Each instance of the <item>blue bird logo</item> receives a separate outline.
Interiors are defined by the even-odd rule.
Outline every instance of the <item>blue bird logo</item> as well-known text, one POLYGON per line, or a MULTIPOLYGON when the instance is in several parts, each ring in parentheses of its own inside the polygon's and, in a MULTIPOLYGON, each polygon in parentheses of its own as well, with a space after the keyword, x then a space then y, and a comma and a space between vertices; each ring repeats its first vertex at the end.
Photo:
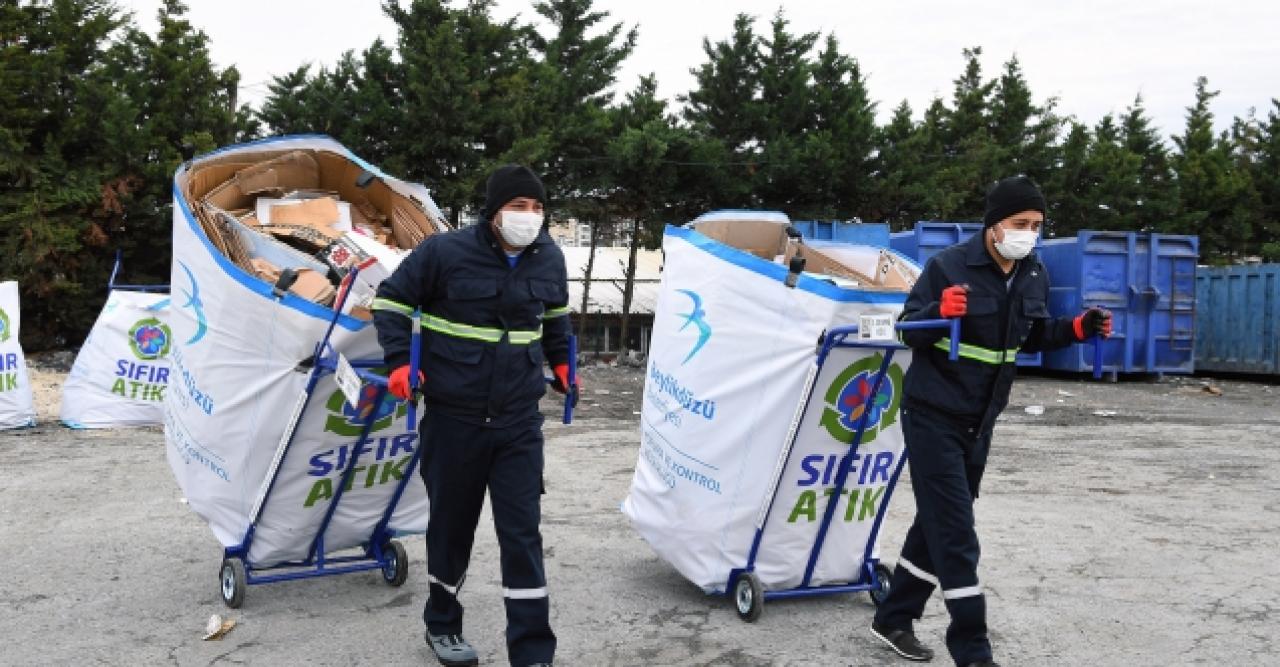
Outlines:
POLYGON ((185 344, 190 345, 200 341, 207 332, 207 321, 203 309, 203 303, 200 298, 198 284, 189 268, 184 263, 179 262, 181 268, 185 271, 191 285, 191 291, 182 290, 188 301, 180 307, 185 308, 192 308, 197 320, 197 331, 185 344))
POLYGON ((695 325, 699 332, 697 341, 687 356, 680 364, 683 365, 692 359, 711 337, 713 328, 705 321, 706 312, 703 308, 701 297, 695 292, 683 289, 676 290, 692 299, 693 306, 691 312, 680 316, 686 318, 683 324, 678 331, 683 331, 691 324, 695 325))

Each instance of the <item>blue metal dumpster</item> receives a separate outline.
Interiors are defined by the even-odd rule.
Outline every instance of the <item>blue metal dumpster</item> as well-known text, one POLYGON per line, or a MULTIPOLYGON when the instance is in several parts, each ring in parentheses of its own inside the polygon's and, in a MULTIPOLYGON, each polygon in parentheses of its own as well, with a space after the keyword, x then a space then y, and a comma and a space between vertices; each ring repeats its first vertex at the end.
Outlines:
POLYGON ((889 244, 891 248, 915 260, 923 266, 926 261, 940 250, 965 240, 983 229, 983 223, 977 222, 917 221, 913 230, 891 233, 889 244))
POLYGON ((792 226, 806 239, 834 241, 839 242, 869 245, 880 247, 888 247, 891 242, 888 223, 870 223, 843 221, 791 221, 792 226))
POLYGON ((1280 374, 1280 263, 1263 265, 1199 268, 1196 275, 1196 312, 1195 363, 1198 370, 1222 371, 1258 374, 1280 374))
MULTIPOLYGON (((894 233, 890 235, 889 244, 890 248, 916 261, 923 266, 930 257, 945 248, 968 239, 974 234, 983 231, 984 225, 980 222, 961 222, 917 221, 913 230, 894 233)), ((1017 365, 1023 367, 1039 367, 1042 362, 1042 353, 1017 354, 1017 365)))
MULTIPOLYGON (((1089 306, 1102 306, 1114 312, 1116 334, 1104 344, 1104 371, 1135 374, 1191 373, 1194 369, 1194 327, 1196 316, 1196 264, 1198 257, 1198 237, 1152 233, 1083 230, 1074 238, 1045 240, 1040 254, 1050 274, 1051 288, 1049 311, 1056 316, 1072 315, 1089 306)), ((1077 345, 1044 354, 1045 368, 1075 372, 1093 370, 1091 346, 1077 345)))

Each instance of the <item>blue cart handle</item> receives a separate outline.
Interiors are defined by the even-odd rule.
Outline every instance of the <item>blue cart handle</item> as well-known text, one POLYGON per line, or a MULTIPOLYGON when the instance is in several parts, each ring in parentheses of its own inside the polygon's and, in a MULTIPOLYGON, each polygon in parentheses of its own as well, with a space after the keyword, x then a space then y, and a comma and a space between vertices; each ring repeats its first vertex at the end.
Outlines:
POLYGON ((1096 334, 1093 338, 1094 353, 1093 360, 1093 379, 1101 379, 1103 372, 1103 343, 1105 339, 1100 334, 1096 334))
POLYGON ((421 323, 421 309, 415 309, 412 315, 411 329, 409 377, 410 393, 407 403, 408 410, 407 414, 410 432, 416 431, 417 426, 416 408, 421 386, 419 371, 420 367, 421 323))
MULTIPOLYGON (((568 335, 568 371, 567 375, 569 386, 565 388, 565 396, 563 410, 562 423, 567 425, 572 423, 573 413, 579 398, 577 359, 577 339, 575 335, 568 335)), ((554 384, 557 379, 553 376, 544 378, 548 384, 554 384)))

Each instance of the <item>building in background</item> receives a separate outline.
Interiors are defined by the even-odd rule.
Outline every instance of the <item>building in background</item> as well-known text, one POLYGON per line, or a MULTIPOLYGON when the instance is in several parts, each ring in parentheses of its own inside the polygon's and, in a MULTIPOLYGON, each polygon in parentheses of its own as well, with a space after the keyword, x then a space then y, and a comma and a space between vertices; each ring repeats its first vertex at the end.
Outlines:
MULTIPOLYGON (((622 310, 629 250, 624 247, 597 247, 591 270, 589 298, 584 315, 583 298, 590 247, 563 247, 568 275, 569 300, 575 332, 580 332, 579 348, 581 352, 607 357, 619 355, 623 350, 624 335, 621 329, 622 310)), ((625 349, 647 355, 661 277, 662 251, 641 249, 637 252, 636 268, 625 349)))

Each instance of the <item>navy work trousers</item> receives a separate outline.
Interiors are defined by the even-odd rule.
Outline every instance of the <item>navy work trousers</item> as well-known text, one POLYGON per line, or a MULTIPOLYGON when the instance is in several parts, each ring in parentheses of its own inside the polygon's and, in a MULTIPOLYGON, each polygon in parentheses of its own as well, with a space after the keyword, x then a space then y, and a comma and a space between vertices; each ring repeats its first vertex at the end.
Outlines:
POLYGON ((431 506, 426 538, 430 590, 423 619, 432 635, 462 633, 463 608, 457 597, 464 580, 486 491, 489 495, 499 545, 507 625, 507 646, 510 663, 517 666, 552 661, 557 641, 551 629, 540 530, 540 501, 544 463, 541 415, 535 413, 529 420, 501 428, 485 428, 429 410, 422 420, 423 453, 421 469, 431 506))
POLYGON ((913 621, 919 619, 934 588, 940 586, 951 621, 946 634, 947 648, 958 666, 990 658, 992 654, 987 632, 985 600, 976 574, 980 551, 974 520, 973 503, 977 495, 984 466, 969 463, 969 455, 991 435, 981 433, 979 422, 965 420, 925 407, 906 405, 902 411, 902 425, 917 513, 907 535, 892 579, 890 594, 877 610, 875 623, 891 630, 912 630, 913 621))

